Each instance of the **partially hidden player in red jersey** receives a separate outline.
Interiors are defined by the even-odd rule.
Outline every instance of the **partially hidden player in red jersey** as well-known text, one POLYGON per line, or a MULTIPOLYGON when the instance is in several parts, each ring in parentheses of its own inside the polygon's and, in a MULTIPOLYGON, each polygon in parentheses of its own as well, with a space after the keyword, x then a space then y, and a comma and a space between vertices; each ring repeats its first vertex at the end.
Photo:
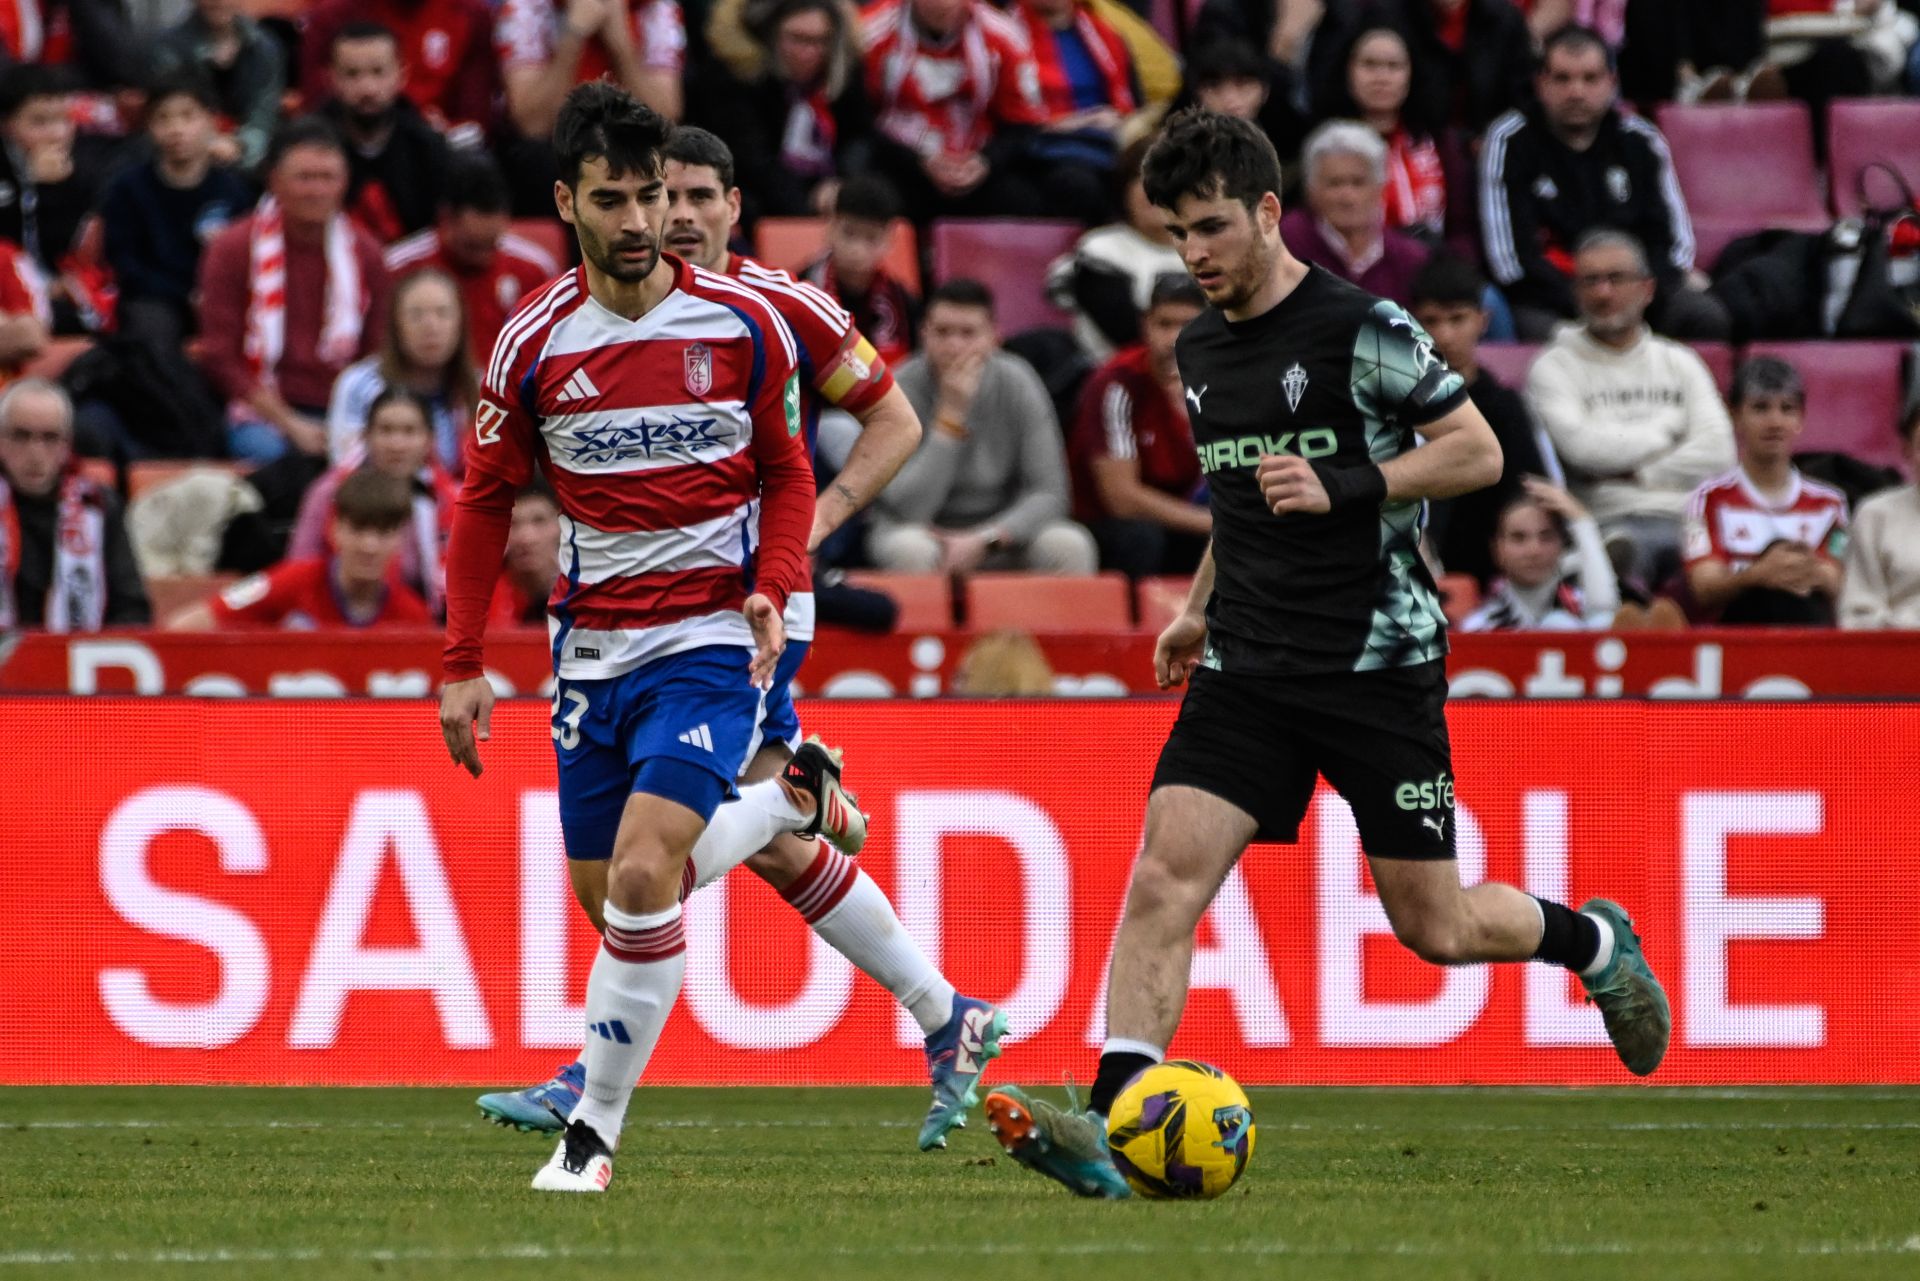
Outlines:
POLYGON ((428 606, 401 578, 396 558, 413 518, 412 492, 403 478, 364 467, 342 479, 335 494, 329 555, 288 560, 264 572, 238 581, 214 597, 187 606, 165 623, 167 630, 191 631, 270 627, 306 630, 400 625, 431 626, 435 620, 428 606))
MULTIPOLYGON (((614 86, 593 82, 570 93, 555 129, 557 211, 575 230, 584 264, 534 293, 503 329, 486 370, 447 559, 447 633, 440 723, 451 757, 478 777, 494 696, 482 668, 482 638, 508 538, 514 500, 539 468, 551 484, 560 509, 562 564, 548 613, 555 672, 553 723, 561 829, 578 897, 593 904, 586 885, 604 886, 598 922, 604 939, 588 979, 582 1092, 560 1144, 532 1183, 540 1191, 603 1192, 629 1101, 679 992, 686 962, 681 906, 691 855, 757 745, 760 709, 786 642, 781 610, 805 584, 815 488, 803 437, 798 359, 790 329, 756 292, 660 252, 666 197, 660 152, 671 126, 656 113, 614 86)), ((838 763, 812 742, 751 802, 769 831, 805 829, 858 849, 866 824, 838 782, 838 763)))
MULTIPOLYGON (((738 279, 759 293, 791 325, 802 370, 802 412, 810 439, 823 407, 849 413, 861 427, 845 466, 821 496, 809 544, 815 546, 882 489, 920 442, 918 419, 882 361, 845 311, 819 290, 729 251, 728 241, 741 213, 732 155, 723 140, 700 128, 680 127, 665 148, 668 209, 664 244, 692 264, 738 279)), ((963 1121, 985 1063, 996 1055, 1005 1017, 989 1003, 960 995, 913 939, 876 883, 836 848, 786 832, 768 841, 749 806, 730 803, 717 812, 693 857, 692 888, 707 885, 744 861, 801 914, 815 932, 896 997, 917 1022, 924 1037, 933 1097, 919 1136, 921 1150, 945 1147, 947 1134, 963 1121)), ((796 592, 785 615, 788 642, 765 700, 760 747, 742 775, 748 783, 776 776, 800 748, 800 726, 791 687, 814 633, 809 596, 796 592)), ((575 1065, 567 1065, 550 1081, 526 1090, 481 1096, 481 1111, 501 1123, 532 1129, 557 1129, 557 1114, 572 1105, 575 1065)))

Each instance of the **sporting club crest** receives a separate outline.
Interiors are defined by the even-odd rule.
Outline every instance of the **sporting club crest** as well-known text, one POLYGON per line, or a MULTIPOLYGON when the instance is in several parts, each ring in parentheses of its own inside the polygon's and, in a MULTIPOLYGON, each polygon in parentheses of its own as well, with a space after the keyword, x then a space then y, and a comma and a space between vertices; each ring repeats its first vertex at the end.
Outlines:
POLYGON ((1299 363, 1295 361, 1280 379, 1287 398, 1290 412, 1296 412, 1309 380, 1307 374, 1299 363))
POLYGON ((705 343, 695 342, 686 347, 684 360, 685 386, 690 395, 703 398, 713 387, 713 370, 711 349, 705 343))

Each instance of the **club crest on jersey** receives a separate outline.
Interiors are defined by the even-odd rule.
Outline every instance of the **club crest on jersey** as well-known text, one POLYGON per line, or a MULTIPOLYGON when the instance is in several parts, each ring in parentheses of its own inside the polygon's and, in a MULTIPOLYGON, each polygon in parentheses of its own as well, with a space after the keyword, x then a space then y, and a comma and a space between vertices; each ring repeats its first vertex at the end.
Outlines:
POLYGON ((703 397, 711 391, 713 383, 713 367, 711 350, 705 343, 695 342, 686 347, 684 358, 685 385, 688 392, 695 397, 703 397))
POLYGON ((1309 380, 1307 375, 1300 363, 1296 362, 1285 373, 1281 380, 1283 389, 1286 395, 1290 412, 1296 412, 1309 380))

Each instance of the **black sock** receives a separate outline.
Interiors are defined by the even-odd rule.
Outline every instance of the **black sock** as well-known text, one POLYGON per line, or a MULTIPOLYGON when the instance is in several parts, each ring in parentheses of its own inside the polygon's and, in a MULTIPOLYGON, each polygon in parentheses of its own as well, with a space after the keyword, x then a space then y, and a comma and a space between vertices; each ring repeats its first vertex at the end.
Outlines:
POLYGON ((1545 929, 1534 957, 1564 967, 1577 973, 1589 967, 1597 956, 1600 945, 1599 928, 1592 919, 1559 903, 1535 897, 1544 917, 1545 929))
POLYGON ((1090 1099, 1090 1110, 1104 1117, 1108 1115, 1118 1094, 1134 1076, 1158 1062, 1148 1055, 1129 1051, 1113 1051, 1102 1054, 1090 1099))

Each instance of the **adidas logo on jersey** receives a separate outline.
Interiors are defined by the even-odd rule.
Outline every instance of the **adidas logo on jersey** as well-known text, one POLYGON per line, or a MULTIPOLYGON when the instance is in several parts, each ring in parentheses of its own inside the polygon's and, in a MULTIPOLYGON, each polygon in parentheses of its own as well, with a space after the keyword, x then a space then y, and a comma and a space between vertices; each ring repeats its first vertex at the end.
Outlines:
POLYGON ((714 751, 713 743, 708 725, 704 723, 677 736, 678 741, 700 748, 710 753, 714 751))
POLYGON ((580 399, 596 397, 601 394, 583 368, 574 372, 557 396, 557 400, 563 403, 580 399))

